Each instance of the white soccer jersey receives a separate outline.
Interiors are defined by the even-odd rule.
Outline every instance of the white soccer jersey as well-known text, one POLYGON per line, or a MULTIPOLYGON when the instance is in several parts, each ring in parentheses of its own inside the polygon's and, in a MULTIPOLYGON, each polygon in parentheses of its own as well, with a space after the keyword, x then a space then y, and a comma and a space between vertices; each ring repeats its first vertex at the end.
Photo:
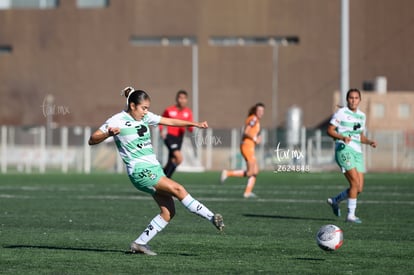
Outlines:
POLYGON ((108 130, 108 127, 116 127, 120 128, 120 133, 113 137, 120 155, 126 165, 128 174, 132 174, 136 165, 139 165, 144 168, 149 166, 160 165, 153 151, 149 126, 155 126, 159 124, 161 116, 148 112, 141 121, 137 121, 130 115, 127 112, 123 111, 114 115, 105 122, 99 129, 107 134, 108 130))
MULTIPOLYGON (((356 152, 362 152, 361 145, 361 139, 360 135, 364 132, 365 128, 366 121, 366 117, 364 113, 358 109, 356 112, 351 111, 348 107, 343 107, 335 113, 330 121, 331 124, 337 127, 336 131, 343 136, 347 137, 351 137, 351 141, 348 145, 352 147, 356 152)), ((337 142, 345 143, 340 140, 335 140, 337 142)))

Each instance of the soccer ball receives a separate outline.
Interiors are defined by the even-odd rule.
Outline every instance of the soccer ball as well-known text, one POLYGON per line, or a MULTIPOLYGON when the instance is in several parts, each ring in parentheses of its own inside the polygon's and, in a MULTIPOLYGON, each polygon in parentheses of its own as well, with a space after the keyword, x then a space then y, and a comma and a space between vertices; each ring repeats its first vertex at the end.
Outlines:
POLYGON ((342 246, 343 242, 343 232, 340 228, 335 225, 329 224, 330 225, 325 225, 320 228, 316 236, 316 241, 319 247, 324 250, 327 251, 333 251, 338 249, 342 246))

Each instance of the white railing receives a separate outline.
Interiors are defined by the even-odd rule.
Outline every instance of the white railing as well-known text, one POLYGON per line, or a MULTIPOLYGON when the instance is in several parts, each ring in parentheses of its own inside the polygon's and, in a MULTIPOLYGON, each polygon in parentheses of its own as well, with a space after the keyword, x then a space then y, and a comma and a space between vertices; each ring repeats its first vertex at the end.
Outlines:
MULTIPOLYGON (((110 139, 97 146, 89 146, 87 142, 92 131, 90 127, 63 127, 52 130, 52 140, 48 140, 45 126, 31 127, 1 126, 0 141, 0 161, 1 173, 41 173, 50 172, 73 173, 88 173, 102 171, 123 173, 125 169, 113 143, 110 139)), ((256 147, 256 156, 261 170, 272 170, 281 165, 296 165, 307 166, 310 171, 337 169, 334 159, 334 148, 332 139, 320 130, 308 130, 303 128, 301 132, 300 144, 288 146, 283 132, 266 129, 262 130, 262 143, 256 147)), ((245 169, 245 164, 239 148, 241 129, 224 129, 199 130, 186 135, 182 149, 184 156, 184 161, 178 170, 185 171, 197 171, 231 169, 245 169)), ((366 164, 368 170, 400 171, 414 171, 414 132, 394 131, 376 131, 368 135, 379 142, 377 150, 364 145, 366 164)), ((165 164, 168 154, 167 150, 160 137, 158 128, 153 128, 152 133, 154 149, 161 163, 165 164)))

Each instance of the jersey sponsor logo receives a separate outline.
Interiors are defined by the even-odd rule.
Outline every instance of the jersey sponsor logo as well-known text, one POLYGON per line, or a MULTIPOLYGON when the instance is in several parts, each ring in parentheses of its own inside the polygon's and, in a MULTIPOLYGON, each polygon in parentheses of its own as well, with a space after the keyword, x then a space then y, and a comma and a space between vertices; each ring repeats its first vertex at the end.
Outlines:
POLYGON ((147 131, 148 133, 148 128, 144 125, 138 125, 134 127, 137 129, 137 133, 139 137, 140 137, 144 136, 147 131))
POLYGON ((138 143, 137 146, 140 150, 141 149, 145 147, 153 145, 151 143, 151 141, 148 141, 143 143, 138 143))
POLYGON ((360 123, 358 122, 356 123, 354 123, 353 130, 355 131, 361 128, 362 127, 360 123))

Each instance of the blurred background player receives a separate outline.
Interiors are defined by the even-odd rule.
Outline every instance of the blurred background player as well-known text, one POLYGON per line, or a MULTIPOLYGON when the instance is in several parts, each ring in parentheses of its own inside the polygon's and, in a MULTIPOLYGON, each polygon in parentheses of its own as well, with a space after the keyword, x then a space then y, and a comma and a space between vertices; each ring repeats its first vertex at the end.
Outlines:
POLYGON ((260 120, 264 114, 264 109, 265 107, 263 103, 258 103, 251 107, 248 114, 243 131, 243 135, 240 147, 241 152, 246 162, 247 170, 223 170, 221 174, 221 182, 223 183, 229 177, 248 177, 247 184, 244 193, 244 198, 253 198, 257 196, 252 192, 256 181, 256 177, 259 171, 257 161, 255 155, 255 145, 261 143, 260 128, 260 120))
POLYGON ((346 98, 347 102, 347 106, 339 109, 333 116, 327 130, 328 135, 335 139, 335 158, 337 163, 341 169, 349 183, 349 187, 334 197, 328 198, 327 203, 331 206, 333 211, 336 216, 340 216, 340 212, 339 203, 344 200, 348 199, 348 214, 345 221, 355 223, 361 223, 361 220, 355 216, 355 212, 357 205, 357 196, 363 191, 364 181, 364 176, 365 168, 361 144, 367 144, 375 148, 377 145, 376 141, 368 139, 364 134, 366 119, 366 115, 358 109, 359 104, 361 100, 361 92, 357 89, 350 89, 347 93, 346 98))
MULTIPOLYGON (((183 157, 181 152, 181 148, 184 136, 186 129, 190 132, 194 129, 191 127, 173 127, 167 126, 165 131, 163 131, 163 127, 164 126, 160 125, 161 136, 164 140, 165 145, 167 146, 169 153, 168 157, 168 161, 164 168, 164 172, 167 177, 171 178, 177 166, 181 164, 183 160, 183 157)), ((193 117, 191 109, 187 107, 188 101, 188 93, 184 90, 179 90, 176 95, 176 104, 166 108, 162 115, 163 117, 170 118, 179 119, 187 121, 192 121, 193 117)))

